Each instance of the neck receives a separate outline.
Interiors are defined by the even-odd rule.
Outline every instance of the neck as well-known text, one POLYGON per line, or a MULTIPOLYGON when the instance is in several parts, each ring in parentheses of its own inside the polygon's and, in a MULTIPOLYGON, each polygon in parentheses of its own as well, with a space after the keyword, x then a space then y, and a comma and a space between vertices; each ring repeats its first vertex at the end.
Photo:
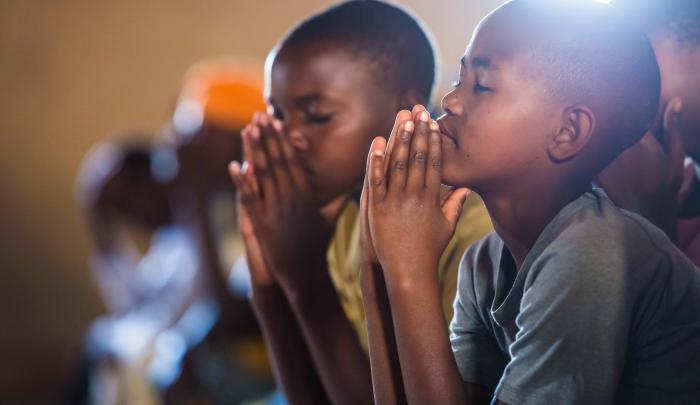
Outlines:
POLYGON ((509 187, 501 188, 506 192, 486 192, 481 195, 491 218, 496 232, 503 241, 510 252, 519 270, 529 252, 544 229, 555 216, 568 204, 591 189, 590 183, 574 186, 564 183, 557 187, 553 187, 551 183, 541 182, 539 184, 522 187, 509 187))

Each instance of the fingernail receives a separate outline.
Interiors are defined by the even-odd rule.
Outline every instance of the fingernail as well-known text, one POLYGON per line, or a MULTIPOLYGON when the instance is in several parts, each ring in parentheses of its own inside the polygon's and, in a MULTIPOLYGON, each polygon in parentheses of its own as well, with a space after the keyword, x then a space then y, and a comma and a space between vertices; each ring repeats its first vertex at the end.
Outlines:
POLYGON ((240 166, 238 162, 237 161, 233 161, 229 163, 229 170, 235 174, 239 173, 240 169, 240 166))
POLYGON ((409 132, 413 131, 414 127, 414 123, 411 121, 406 121, 404 124, 404 130, 409 132))
POLYGON ((432 131, 439 131, 439 126, 435 120, 431 120, 429 126, 432 131))
POLYGON ((272 121, 272 125, 276 132, 277 130, 278 132, 282 130, 282 123, 277 119, 273 119, 272 121))
POLYGON ((383 151, 379 150, 375 150, 372 152, 373 156, 378 157, 382 157, 384 155, 383 151))
POLYGON ((241 174, 245 174, 247 171, 249 167, 248 161, 244 161, 240 169, 241 174))
POLYGON ((420 113, 419 114, 419 120, 423 122, 428 122, 430 118, 428 112, 424 110, 420 113))

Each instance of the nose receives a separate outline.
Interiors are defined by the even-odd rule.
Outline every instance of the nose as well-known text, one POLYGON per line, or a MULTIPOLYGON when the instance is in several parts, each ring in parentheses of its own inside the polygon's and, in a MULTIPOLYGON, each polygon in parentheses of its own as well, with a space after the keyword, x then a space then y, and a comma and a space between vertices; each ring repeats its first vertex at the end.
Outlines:
POLYGON ((300 151, 307 151, 309 148, 309 140, 304 130, 299 123, 291 119, 284 123, 285 130, 288 135, 291 145, 296 149, 300 151))
POLYGON ((442 98, 441 105, 446 114, 456 116, 461 115, 463 111, 462 104, 457 94, 456 93, 457 89, 453 89, 442 98))

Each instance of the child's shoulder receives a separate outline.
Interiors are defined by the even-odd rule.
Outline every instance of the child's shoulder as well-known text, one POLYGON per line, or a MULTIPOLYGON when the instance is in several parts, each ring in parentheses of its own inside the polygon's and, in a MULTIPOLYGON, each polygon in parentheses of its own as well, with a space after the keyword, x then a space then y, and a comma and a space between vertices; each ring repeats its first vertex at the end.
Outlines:
POLYGON ((674 243, 667 237, 665 233, 641 216, 621 208, 614 204, 601 189, 596 189, 591 192, 587 193, 563 210, 568 212, 555 219, 545 230, 542 236, 549 248, 566 252, 571 251, 596 254, 610 252, 618 250, 632 256, 675 253, 674 243))
POLYGON ((641 283, 662 273, 674 273, 678 276, 693 278, 697 276, 696 271, 684 255, 664 233, 644 218, 638 215, 618 207, 608 198, 601 189, 586 194, 564 209, 565 213, 557 217, 545 230, 531 251, 523 266, 529 268, 528 279, 533 280, 543 273, 551 275, 555 273, 564 280, 576 283, 586 280, 595 283, 641 283))

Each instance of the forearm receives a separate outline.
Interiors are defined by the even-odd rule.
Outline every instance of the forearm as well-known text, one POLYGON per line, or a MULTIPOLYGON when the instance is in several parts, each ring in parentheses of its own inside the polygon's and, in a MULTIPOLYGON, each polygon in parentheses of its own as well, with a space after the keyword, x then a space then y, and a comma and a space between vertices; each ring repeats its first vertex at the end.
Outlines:
POLYGON ((402 404, 406 402, 391 314, 386 288, 380 267, 367 264, 362 267, 360 274, 363 300, 368 334, 370 362, 375 403, 380 405, 389 404, 402 404))
POLYGON ((371 375, 368 360, 360 345, 357 335, 345 313, 329 276, 325 260, 322 265, 314 266, 313 270, 306 269, 304 279, 297 282, 286 282, 283 287, 297 319, 327 393, 334 404, 372 404, 372 394, 371 375))
POLYGON ((204 195, 193 193, 192 197, 186 204, 181 213, 180 218, 194 239, 199 258, 200 271, 198 273, 203 286, 216 300, 221 312, 213 335, 237 333, 249 329, 254 326, 253 316, 250 308, 245 299, 236 297, 229 293, 225 274, 222 267, 214 231, 208 217, 207 202, 204 195))
MULTIPOLYGON (((409 403, 421 404, 425 403, 458 404, 462 405, 471 403, 465 395, 463 384, 451 348, 446 323, 442 309, 437 277, 419 281, 403 279, 401 276, 387 279, 387 291, 392 311, 393 321, 406 396, 409 403)), ((436 266, 425 266, 414 274, 429 274, 435 271, 436 266)), ((401 274, 401 266, 394 269, 387 269, 384 274, 401 274)))
POLYGON ((212 291, 219 302, 223 303, 228 301, 230 297, 226 288, 226 280, 222 269, 218 250, 214 234, 208 215, 208 211, 206 205, 207 201, 203 195, 195 195, 192 202, 191 213, 186 221, 191 234, 195 237, 200 259, 203 279, 208 288, 212 291))
POLYGON ((275 379, 278 385, 284 394, 289 404, 325 404, 330 403, 324 391, 305 341, 287 300, 279 287, 274 285, 254 289, 250 300, 261 328, 267 349, 270 355, 275 379))

